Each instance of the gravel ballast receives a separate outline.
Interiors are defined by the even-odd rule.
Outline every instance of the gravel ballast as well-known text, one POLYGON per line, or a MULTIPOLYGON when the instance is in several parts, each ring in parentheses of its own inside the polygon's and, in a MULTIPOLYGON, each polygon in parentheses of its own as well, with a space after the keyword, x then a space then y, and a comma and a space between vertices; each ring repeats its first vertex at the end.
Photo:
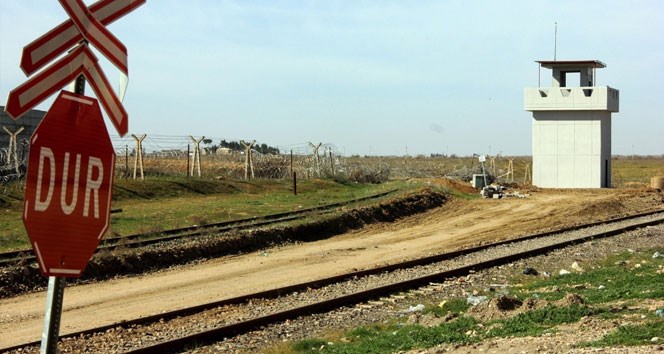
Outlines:
MULTIPOLYGON (((513 279, 518 278, 525 268, 534 268, 541 274, 555 274, 562 268, 570 269, 572 262, 585 266, 609 256, 631 249, 636 251, 661 247, 664 243, 664 225, 660 224, 615 236, 591 241, 551 252, 547 254, 472 273, 467 276, 453 279, 443 279, 438 283, 416 290, 325 313, 302 317, 266 327, 262 329, 192 350, 191 353, 252 353, 283 342, 319 336, 364 324, 382 323, 400 316, 411 316, 407 309, 422 303, 437 303, 446 298, 463 296, 490 288, 508 289, 513 279)), ((592 228, 560 234, 544 239, 537 239, 514 245, 508 245, 432 265, 354 279, 322 288, 293 293, 274 299, 258 299, 242 306, 224 306, 192 316, 160 321, 147 326, 117 327, 92 336, 65 339, 60 345, 62 352, 78 352, 119 353, 149 344, 238 321, 284 310, 290 308, 394 282, 430 274, 462 265, 473 264, 501 254, 508 254, 530 247, 540 247, 548 244, 606 230, 615 226, 601 225, 592 228)), ((558 345, 549 346, 549 352, 567 352, 558 350, 571 350, 571 338, 547 338, 547 341, 561 341, 558 345)), ((447 347, 431 349, 431 354, 451 350, 465 350, 462 348, 447 347)), ((652 216, 641 219, 656 218, 652 216)))

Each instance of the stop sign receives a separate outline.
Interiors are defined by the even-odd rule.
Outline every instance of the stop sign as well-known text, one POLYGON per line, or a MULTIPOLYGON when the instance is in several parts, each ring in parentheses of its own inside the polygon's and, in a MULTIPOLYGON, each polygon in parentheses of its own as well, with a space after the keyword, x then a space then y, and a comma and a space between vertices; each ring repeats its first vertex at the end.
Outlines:
POLYGON ((41 272, 46 276, 79 277, 94 253, 109 224, 110 207, 115 159, 115 154, 97 100, 62 90, 33 134, 31 141, 24 204, 23 221, 40 266, 41 272))

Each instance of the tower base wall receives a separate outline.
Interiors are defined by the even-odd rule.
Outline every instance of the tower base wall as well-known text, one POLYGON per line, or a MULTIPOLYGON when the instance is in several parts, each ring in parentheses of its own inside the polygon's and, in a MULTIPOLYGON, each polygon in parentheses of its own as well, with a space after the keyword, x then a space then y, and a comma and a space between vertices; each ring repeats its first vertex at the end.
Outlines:
POLYGON ((606 188, 611 187, 611 112, 607 111, 534 111, 533 115, 532 128, 533 184, 543 188, 606 188))

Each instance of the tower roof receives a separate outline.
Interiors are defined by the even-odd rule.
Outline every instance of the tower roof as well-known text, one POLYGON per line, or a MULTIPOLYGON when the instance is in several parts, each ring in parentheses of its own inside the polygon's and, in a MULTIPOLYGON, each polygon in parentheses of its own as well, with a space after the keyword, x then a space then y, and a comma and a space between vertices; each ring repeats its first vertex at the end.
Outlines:
POLYGON ((535 61, 543 67, 551 69, 556 68, 567 68, 565 67, 573 68, 571 67, 577 68, 581 67, 598 68, 605 68, 606 64, 598 60, 579 60, 557 61, 553 61, 544 60, 540 61, 535 61))

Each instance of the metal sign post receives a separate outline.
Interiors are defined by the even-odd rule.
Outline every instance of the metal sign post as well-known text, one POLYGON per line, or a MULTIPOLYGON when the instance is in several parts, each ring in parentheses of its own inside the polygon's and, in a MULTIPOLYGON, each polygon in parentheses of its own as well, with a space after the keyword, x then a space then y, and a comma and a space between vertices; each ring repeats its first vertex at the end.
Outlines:
POLYGON ((59 330, 61 318, 66 278, 58 276, 50 276, 49 279, 47 295, 47 299, 45 307, 44 327, 42 335, 40 354, 55 354, 57 351, 57 345, 59 334, 59 330))
MULTIPOLYGON (((67 278, 59 276, 49 276, 49 280, 47 294, 47 298, 45 307, 44 328, 42 334, 42 339, 41 343, 40 354, 55 354, 57 351, 57 345, 63 305, 64 293, 67 278)), ((85 77, 81 74, 75 81, 74 93, 82 95, 85 93, 85 77)))
POLYGON ((486 160, 486 156, 484 155, 480 155, 479 158, 479 162, 481 163, 483 176, 484 182, 484 186, 488 186, 487 181, 485 168, 484 163, 486 160))

